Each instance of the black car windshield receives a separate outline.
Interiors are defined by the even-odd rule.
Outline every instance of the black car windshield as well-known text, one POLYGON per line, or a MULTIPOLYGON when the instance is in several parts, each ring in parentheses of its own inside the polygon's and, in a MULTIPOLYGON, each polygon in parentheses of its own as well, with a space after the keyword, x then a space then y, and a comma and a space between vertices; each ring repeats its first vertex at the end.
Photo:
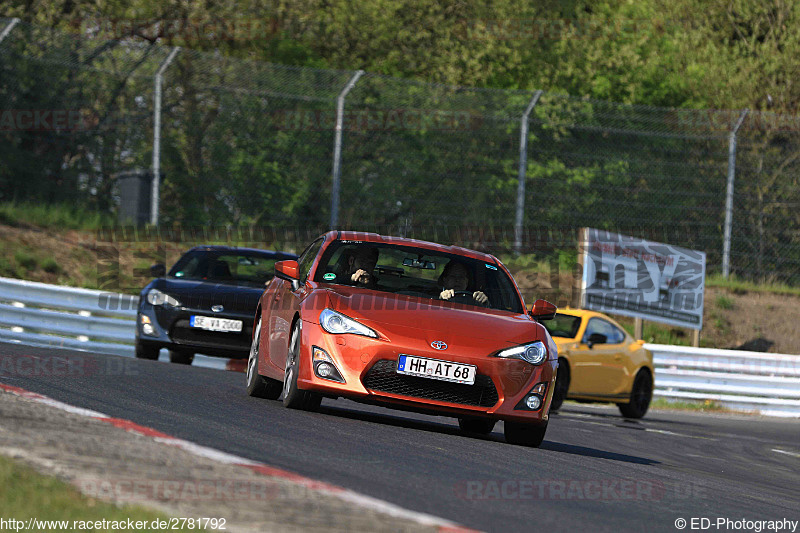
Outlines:
POLYGON ((433 251, 413 246, 343 241, 335 241, 327 248, 321 259, 314 278, 316 282, 359 286, 377 291, 412 296, 483 308, 497 309, 517 313, 523 313, 523 307, 514 283, 504 270, 492 262, 486 262, 459 255, 433 251), (367 275, 356 279, 360 270, 367 275), (442 294, 449 290, 450 294, 442 294))
POLYGON ((220 283, 233 284, 256 285, 262 286, 274 276, 274 263, 282 258, 268 254, 249 251, 240 251, 196 250, 187 253, 179 259, 169 272, 169 276, 180 279, 208 281, 220 283))
POLYGON ((558 313, 553 320, 543 321, 542 323, 552 337, 573 338, 577 336, 581 321, 580 317, 558 313))

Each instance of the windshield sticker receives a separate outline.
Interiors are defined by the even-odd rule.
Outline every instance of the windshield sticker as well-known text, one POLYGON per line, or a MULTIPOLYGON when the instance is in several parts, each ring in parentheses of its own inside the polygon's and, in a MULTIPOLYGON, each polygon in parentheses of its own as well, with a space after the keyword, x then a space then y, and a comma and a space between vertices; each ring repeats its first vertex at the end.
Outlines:
POLYGON ((329 281, 333 280, 336 278, 336 274, 332 273, 325 273, 323 277, 324 280, 329 281))
POLYGON ((496 266, 489 264, 485 263, 485 267, 492 270, 498 270, 496 266))

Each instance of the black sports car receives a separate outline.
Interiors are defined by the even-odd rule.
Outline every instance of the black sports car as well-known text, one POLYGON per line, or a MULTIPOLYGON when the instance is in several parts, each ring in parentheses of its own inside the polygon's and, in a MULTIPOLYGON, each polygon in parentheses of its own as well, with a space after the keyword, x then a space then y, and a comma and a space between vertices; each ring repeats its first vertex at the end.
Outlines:
POLYGON ((265 285, 274 276, 274 262, 285 260, 297 260, 296 254, 255 249, 221 246, 197 246, 185 253, 167 274, 164 265, 152 265, 151 272, 156 278, 141 291, 137 319, 136 344, 136 358, 157 359, 161 348, 168 348, 172 363, 191 364, 195 353, 233 358, 247 358, 251 344, 253 317, 265 285))

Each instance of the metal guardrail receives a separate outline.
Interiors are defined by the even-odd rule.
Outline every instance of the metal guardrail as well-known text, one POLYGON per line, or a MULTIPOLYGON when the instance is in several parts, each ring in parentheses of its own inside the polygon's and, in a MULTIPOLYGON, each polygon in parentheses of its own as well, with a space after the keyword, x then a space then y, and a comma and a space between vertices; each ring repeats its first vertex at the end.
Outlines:
POLYGON ((757 412, 764 415, 775 416, 800 417, 800 356, 792 355, 653 344, 645 344, 645 348, 652 352, 656 371, 655 382, 655 395, 676 400, 710 400, 732 409, 757 412))
MULTIPOLYGON (((800 417, 800 356, 790 355, 653 344, 644 344, 653 354, 655 369, 655 396, 681 400, 710 400, 732 409, 758 412, 763 415, 800 417)), ((32 345, 55 346, 128 356, 132 356, 135 333, 135 319, 138 297, 94 290, 73 288, 0 277, 0 339, 32 345)), ((210 366, 220 366, 221 361, 214 359, 210 366)))
POLYGON ((135 337, 135 318, 139 297, 95 290, 66 287, 0 277, 0 338, 28 344, 47 345, 125 355, 132 354, 135 337))

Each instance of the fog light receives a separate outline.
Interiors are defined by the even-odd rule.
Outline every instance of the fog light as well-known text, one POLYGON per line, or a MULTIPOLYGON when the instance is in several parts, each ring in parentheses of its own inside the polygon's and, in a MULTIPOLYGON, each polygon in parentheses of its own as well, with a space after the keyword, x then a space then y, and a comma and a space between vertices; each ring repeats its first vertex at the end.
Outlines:
POLYGON ((332 374, 333 370, 330 364, 326 363, 320 363, 317 368, 317 372, 320 377, 327 378, 332 374))
POLYGON ((337 368, 330 355, 321 348, 312 345, 312 356, 315 375, 320 378, 338 382, 341 383, 345 383, 345 381, 337 368))
POLYGON ((534 410, 538 410, 541 405, 541 399, 535 395, 531 395, 526 398, 526 404, 529 409, 534 410))
POLYGON ((155 335, 155 331, 152 325, 148 323, 147 323, 142 326, 142 330, 144 334, 152 336, 155 335))

